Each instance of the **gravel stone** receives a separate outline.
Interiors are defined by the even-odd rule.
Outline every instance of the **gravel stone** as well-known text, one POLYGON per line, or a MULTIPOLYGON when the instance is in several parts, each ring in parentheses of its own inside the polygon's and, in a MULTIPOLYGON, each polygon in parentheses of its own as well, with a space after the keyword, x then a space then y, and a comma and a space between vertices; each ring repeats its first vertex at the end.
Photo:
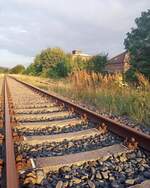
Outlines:
POLYGON ((128 159, 135 159, 136 158, 136 154, 135 153, 131 153, 129 154, 128 155, 128 159))
POLYGON ((63 186, 63 182, 62 181, 58 181, 57 185, 56 183, 56 188, 62 188, 63 186))
POLYGON ((92 175, 94 175, 96 171, 97 170, 93 167, 91 167, 91 171, 92 175))
POLYGON ((126 185, 130 186, 134 184, 135 180, 133 179, 128 179, 125 181, 126 185))
POLYGON ((95 188, 95 185, 92 181, 88 180, 88 184, 90 188, 95 188))
POLYGON ((112 188, 120 188, 120 184, 119 186, 118 182, 114 181, 116 182, 112 182, 111 184, 112 188))
POLYGON ((140 150, 137 152, 137 157, 140 158, 142 157, 142 154, 140 150))
POLYGON ((101 174, 104 179, 108 179, 109 177, 109 175, 107 171, 105 172, 101 172, 101 174))
POLYGON ((99 171, 98 173, 97 171, 96 176, 97 179, 102 179, 102 176, 99 171))
POLYGON ((73 178, 72 181, 74 184, 78 184, 81 183, 82 180, 78 178, 73 178))
POLYGON ((65 166, 61 168, 60 171, 64 172, 65 173, 71 171, 71 168, 69 166, 65 166))
POLYGON ((143 174, 145 178, 146 178, 150 179, 150 171, 145 171, 143 174))

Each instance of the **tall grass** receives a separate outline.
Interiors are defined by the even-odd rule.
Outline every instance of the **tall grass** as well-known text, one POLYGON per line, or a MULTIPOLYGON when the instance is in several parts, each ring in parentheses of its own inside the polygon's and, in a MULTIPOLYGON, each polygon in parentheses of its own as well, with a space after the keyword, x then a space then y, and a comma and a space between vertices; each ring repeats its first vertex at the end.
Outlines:
POLYGON ((140 74, 136 75, 138 76, 139 83, 138 87, 133 86, 126 84, 128 83, 123 82, 123 78, 121 74, 107 75, 103 75, 92 72, 93 73, 88 73, 85 71, 79 71, 69 76, 67 79, 58 81, 46 80, 50 84, 44 83, 40 83, 39 80, 41 78, 30 78, 34 84, 40 87, 46 87, 49 91, 53 91, 62 95, 83 103, 89 106, 92 106, 96 110, 100 112, 106 112, 115 114, 120 115, 126 115, 130 117, 135 121, 139 123, 143 123, 150 126, 150 82, 140 74))

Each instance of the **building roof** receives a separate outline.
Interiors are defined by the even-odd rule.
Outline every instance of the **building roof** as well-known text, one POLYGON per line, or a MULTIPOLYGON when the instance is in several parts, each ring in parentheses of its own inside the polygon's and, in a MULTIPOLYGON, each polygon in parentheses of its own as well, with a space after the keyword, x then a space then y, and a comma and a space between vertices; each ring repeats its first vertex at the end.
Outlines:
POLYGON ((120 64, 124 62, 124 59, 127 52, 126 51, 112 58, 108 61, 108 64, 120 64))

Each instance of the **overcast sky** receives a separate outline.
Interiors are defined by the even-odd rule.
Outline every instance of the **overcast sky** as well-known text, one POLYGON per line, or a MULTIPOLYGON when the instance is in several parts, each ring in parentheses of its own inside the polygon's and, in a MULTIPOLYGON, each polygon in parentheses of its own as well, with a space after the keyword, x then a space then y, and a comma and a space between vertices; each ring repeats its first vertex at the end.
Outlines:
POLYGON ((22 64, 27 65, 33 61, 33 57, 44 48, 51 47, 60 47, 69 52, 75 49, 79 49, 86 53, 95 54, 102 52, 109 53, 110 58, 111 57, 124 50, 123 41, 130 28, 135 26, 134 21, 136 17, 139 17, 142 11, 146 11, 150 6, 150 0, 0 0, 0 66, 11 67, 17 64, 22 64))

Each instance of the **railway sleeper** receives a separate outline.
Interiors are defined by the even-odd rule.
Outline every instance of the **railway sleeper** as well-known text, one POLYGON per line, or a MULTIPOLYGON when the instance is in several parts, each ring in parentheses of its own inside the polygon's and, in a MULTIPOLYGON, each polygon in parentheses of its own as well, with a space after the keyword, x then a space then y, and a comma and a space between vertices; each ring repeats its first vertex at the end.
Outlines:
POLYGON ((14 128, 14 132, 21 136, 26 136, 24 137, 33 136, 48 136, 66 133, 73 133, 73 132, 86 130, 92 128, 94 128, 95 127, 91 124, 85 124, 80 123, 76 124, 70 124, 66 126, 49 126, 45 125, 37 126, 28 127, 30 126, 20 127, 18 126, 14 128))
POLYGON ((19 110, 16 110, 16 114, 18 115, 25 114, 38 114, 43 113, 41 114, 47 113, 56 112, 63 111, 63 108, 58 107, 56 106, 57 107, 43 108, 39 108, 35 109, 37 108, 33 109, 25 109, 21 110, 23 109, 19 110))
POLYGON ((14 102, 14 107, 16 110, 25 109, 36 109, 34 108, 38 109, 39 107, 39 109, 44 108, 49 108, 57 106, 56 105, 55 103, 50 103, 40 104, 42 105, 38 104, 30 104, 32 103, 28 104, 21 105, 19 104, 15 104, 14 102))
POLYGON ((36 130, 36 128, 38 129, 42 128, 40 129, 47 128, 51 128, 55 127, 60 128, 70 126, 75 126, 80 124, 84 125, 81 119, 77 117, 75 118, 70 118, 62 120, 57 120, 49 122, 50 121, 44 122, 40 123, 42 122, 25 123, 20 123, 18 122, 16 126, 16 129, 26 129, 30 130, 31 128, 31 130, 35 128, 36 130))
POLYGON ((64 140, 64 139, 69 140, 74 140, 89 138, 87 137, 93 136, 93 137, 100 134, 100 133, 97 129, 93 128, 92 129, 88 129, 74 132, 70 133, 54 134, 56 135, 46 136, 33 136, 23 137, 23 142, 21 143, 26 144, 35 145, 40 143, 47 142, 60 142, 64 140))

